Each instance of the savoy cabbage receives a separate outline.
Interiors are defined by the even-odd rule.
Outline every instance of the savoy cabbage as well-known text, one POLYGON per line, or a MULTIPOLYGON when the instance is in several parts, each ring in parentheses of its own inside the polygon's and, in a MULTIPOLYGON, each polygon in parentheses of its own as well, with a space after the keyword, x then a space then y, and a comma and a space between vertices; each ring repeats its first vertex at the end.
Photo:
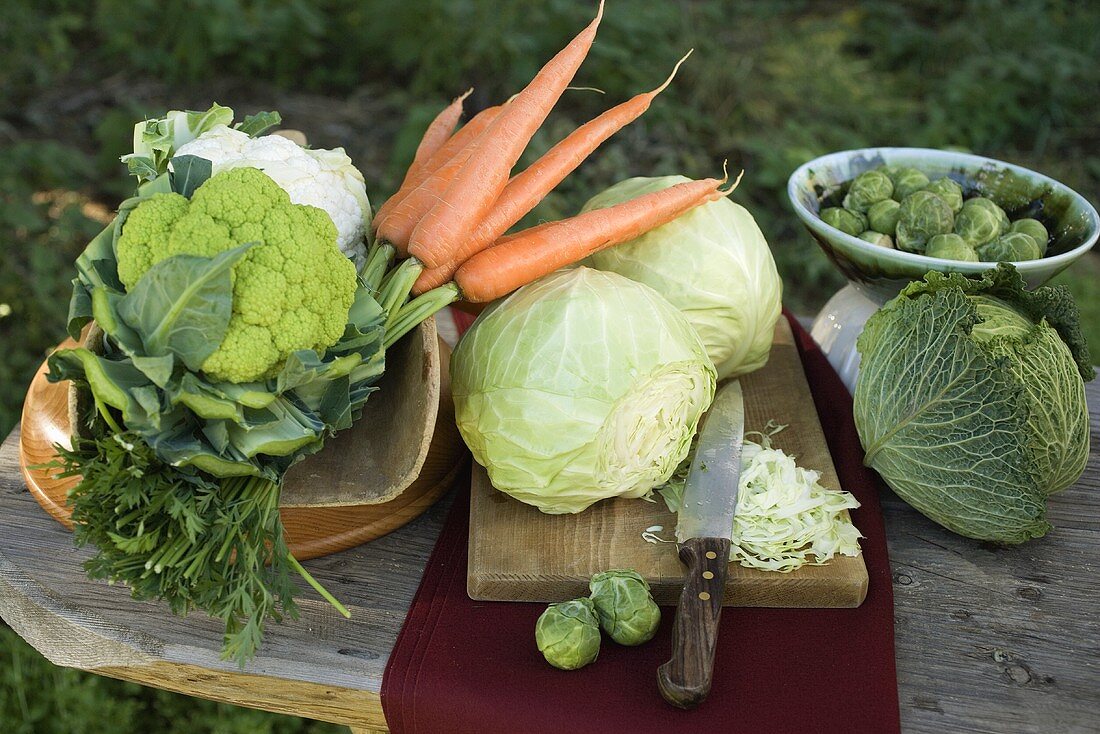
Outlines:
POLYGON ((1004 264, 980 279, 934 272, 911 284, 869 320, 857 343, 862 363, 854 397, 855 419, 868 466, 873 467, 902 498, 939 524, 967 537, 1013 544, 1044 535, 1050 527, 1045 518, 1047 496, 1072 484, 1082 473, 1089 454, 1089 424, 1083 382, 1095 376, 1080 328, 1078 308, 1064 287, 1045 287, 1029 292, 1013 266, 1004 264))

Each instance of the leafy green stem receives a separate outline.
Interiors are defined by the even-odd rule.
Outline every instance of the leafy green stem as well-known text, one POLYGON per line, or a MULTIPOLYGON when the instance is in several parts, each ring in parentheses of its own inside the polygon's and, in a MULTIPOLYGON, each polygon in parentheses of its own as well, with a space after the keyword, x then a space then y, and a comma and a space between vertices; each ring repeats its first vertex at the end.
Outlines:
POLYGON ((123 431, 113 417, 108 406, 103 403, 100 399, 93 391, 88 391, 92 394, 98 412, 105 422, 115 435, 122 434, 123 431))
POLYGON ((340 614, 346 618, 352 617, 350 611, 329 592, 309 573, 293 555, 287 554, 287 560, 291 567, 320 595, 334 607, 340 614))
POLYGON ((396 317, 387 323, 385 332, 384 345, 387 349, 419 324, 447 306, 459 299, 459 291, 457 285, 452 282, 429 291, 407 303, 398 310, 396 317))
POLYGON ((387 328, 395 321, 403 306, 406 302, 414 284, 423 270, 423 265, 414 258, 408 258, 388 273, 382 283, 377 299, 386 315, 386 324, 387 328))
MULTIPOLYGON (((61 475, 81 477, 70 496, 78 545, 93 544, 98 551, 84 565, 90 576, 128 584, 135 598, 164 600, 176 615, 198 608, 225 623, 222 656, 243 665, 257 653, 266 620, 297 616, 291 572, 301 567, 290 555, 279 511, 279 485, 265 477, 241 477, 219 480, 164 463, 138 435, 106 428, 116 421, 99 406, 105 421, 95 439, 76 438, 71 449, 59 447, 61 475)), ((330 602, 335 602, 307 573, 302 576, 330 602)))
POLYGON ((372 296, 377 296, 383 279, 392 262, 396 252, 393 246, 382 240, 378 240, 370 248, 360 276, 372 296))

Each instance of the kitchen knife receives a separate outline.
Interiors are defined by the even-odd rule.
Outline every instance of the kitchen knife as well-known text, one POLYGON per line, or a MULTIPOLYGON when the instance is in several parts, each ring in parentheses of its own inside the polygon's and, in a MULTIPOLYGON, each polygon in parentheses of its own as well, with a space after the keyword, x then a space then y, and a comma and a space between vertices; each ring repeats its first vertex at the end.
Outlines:
POLYGON ((688 475, 678 516, 677 537, 680 542, 679 557, 687 569, 673 630, 672 658, 658 669, 658 684, 662 695, 669 703, 682 708, 693 708, 703 701, 710 690, 718 628, 724 595, 734 517, 737 503, 744 427, 744 404, 741 384, 734 380, 720 389, 703 421, 688 475))

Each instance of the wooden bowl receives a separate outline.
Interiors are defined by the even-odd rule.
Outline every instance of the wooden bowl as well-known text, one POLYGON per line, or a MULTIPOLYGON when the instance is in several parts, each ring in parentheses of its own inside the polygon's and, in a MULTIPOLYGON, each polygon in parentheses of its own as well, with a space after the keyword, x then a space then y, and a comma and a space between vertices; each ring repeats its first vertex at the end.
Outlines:
MULTIPOLYGON (((353 427, 327 442, 323 450, 294 467, 288 474, 283 489, 281 512, 292 554, 302 560, 345 550, 393 531, 426 511, 463 473, 468 457, 455 425, 447 367, 449 348, 438 339, 433 319, 391 348, 379 389, 366 403, 362 417, 353 427)), ((79 395, 63 383, 49 383, 46 378, 47 367, 44 362, 32 381, 24 405, 20 437, 20 465, 29 490, 42 507, 66 527, 72 527, 66 493, 78 480, 54 478, 51 470, 34 468, 55 458, 54 444, 69 445, 71 432, 70 405, 79 395)), ((61 347, 76 346, 69 339, 61 347)))
MULTIPOLYGON (((331 507, 387 503, 403 492, 421 475, 436 426, 441 402, 451 406, 449 391, 445 401, 441 401, 442 349, 450 351, 439 339, 433 317, 386 352, 385 371, 377 384, 378 389, 365 403, 361 417, 353 426, 327 441, 323 450, 291 468, 284 479, 282 505, 288 507, 331 507)), ((453 420, 453 408, 444 430, 453 439, 460 455, 462 443, 453 420)))

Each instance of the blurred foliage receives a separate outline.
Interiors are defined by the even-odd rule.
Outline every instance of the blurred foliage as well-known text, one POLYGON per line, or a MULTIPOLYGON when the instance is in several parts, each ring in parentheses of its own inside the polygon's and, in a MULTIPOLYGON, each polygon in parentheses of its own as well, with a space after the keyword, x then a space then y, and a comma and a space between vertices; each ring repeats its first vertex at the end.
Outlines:
POLYGON ((86 185, 92 168, 89 159, 79 151, 54 141, 19 141, 0 150, 0 230, 4 239, 0 247, 0 343, 5 346, 0 352, 0 433, 6 434, 17 418, 27 382, 46 355, 46 350, 65 336, 65 324, 72 277, 72 262, 89 238, 103 227, 87 216, 84 199, 70 189, 86 185))
MULTIPOLYGON (((96 0, 7 0, 0 31, 0 228, 0 340, 7 348, 0 351, 0 436, 15 424, 26 383, 48 348, 62 337, 72 258, 131 186, 116 158, 129 148, 133 121, 172 108, 204 107, 214 100, 248 111, 275 108, 319 146, 344 145, 365 173, 371 198, 378 205, 396 185, 428 120, 448 100, 473 85, 472 109, 504 100, 592 16, 595 0, 96 0)), ((604 91, 569 91, 524 155, 528 162, 586 119, 629 96, 657 85, 689 47, 696 52, 644 118, 622 131, 532 213, 528 222, 573 214, 589 196, 626 176, 678 173, 696 177, 715 175, 725 161, 747 173, 734 198, 752 209, 771 244, 785 281, 787 304, 803 314, 819 307, 841 281, 789 211, 785 181, 797 165, 826 152, 874 144, 960 148, 1029 166, 1063 181, 1095 202, 1100 196, 1100 33, 1100 4, 1055 0, 990 0, 818 3, 807 0, 610 0, 595 46, 574 84, 604 91)), ((1100 268, 1092 255, 1059 279, 1077 292, 1089 333, 1100 344, 1100 268)))

